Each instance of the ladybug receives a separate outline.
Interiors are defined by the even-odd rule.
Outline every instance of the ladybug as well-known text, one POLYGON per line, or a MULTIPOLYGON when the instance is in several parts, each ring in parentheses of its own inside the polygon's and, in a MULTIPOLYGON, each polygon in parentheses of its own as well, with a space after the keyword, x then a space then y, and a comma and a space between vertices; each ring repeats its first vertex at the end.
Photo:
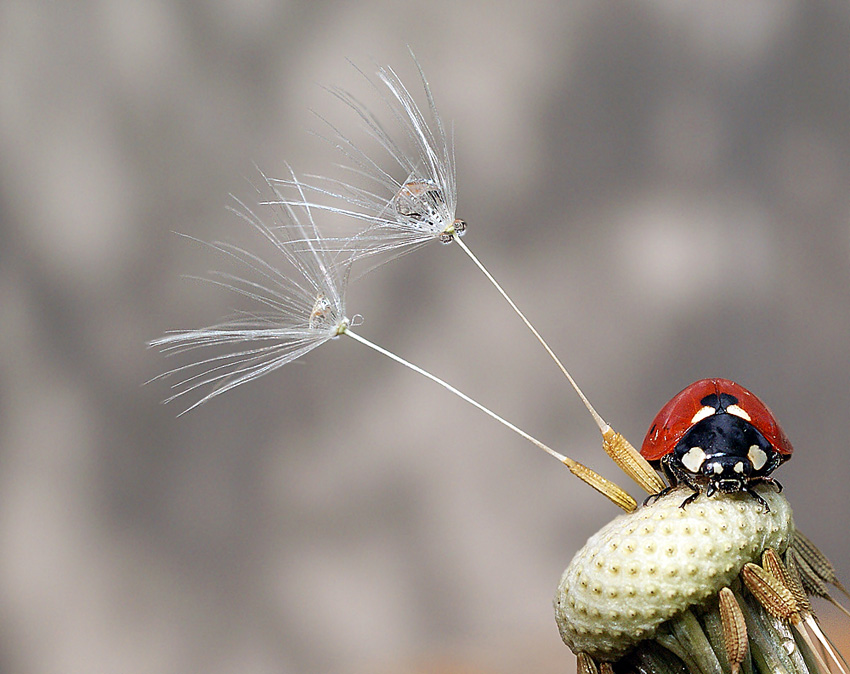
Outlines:
POLYGON ((704 489, 709 497, 718 492, 725 493, 747 492, 769 511, 768 504, 753 489, 754 484, 771 483, 781 492, 782 486, 768 475, 792 455, 793 447, 774 416, 764 403, 744 387, 727 379, 714 378, 697 381, 687 387, 666 404, 656 416, 647 433, 640 452, 656 469, 660 468, 670 481, 671 486, 650 498, 662 496, 681 483, 696 492, 684 500, 681 508, 692 502, 704 489))

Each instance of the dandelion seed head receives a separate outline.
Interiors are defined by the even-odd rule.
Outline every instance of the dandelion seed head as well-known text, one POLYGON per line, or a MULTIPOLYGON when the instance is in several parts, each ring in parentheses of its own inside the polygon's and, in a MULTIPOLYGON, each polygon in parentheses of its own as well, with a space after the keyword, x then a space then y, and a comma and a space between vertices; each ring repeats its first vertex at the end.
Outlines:
MULTIPOLYGON (((309 182, 300 184, 298 196, 284 195, 282 203, 333 212, 357 223, 360 228, 352 240, 344 244, 359 258, 384 253, 391 259, 434 240, 449 243, 466 231, 466 222, 456 217, 457 194, 454 147, 439 115, 429 85, 419 64, 414 57, 427 103, 425 112, 392 68, 378 66, 375 79, 358 70, 380 97, 383 104, 381 112, 374 112, 345 90, 332 88, 328 90, 355 114, 368 135, 378 147, 378 152, 367 151, 331 122, 320 116, 327 128, 322 137, 339 150, 344 158, 340 168, 348 174, 346 180, 312 175, 309 182)), ((288 189, 294 186, 291 180, 276 180, 277 185, 288 189)))
MULTIPOLYGON (((309 206, 284 204, 270 180, 266 180, 276 199, 260 203, 268 211, 263 217, 240 201, 231 210, 258 235, 270 252, 266 255, 228 243, 216 242, 205 244, 228 262, 233 271, 216 270, 204 279, 249 302, 252 308, 240 310, 228 320, 209 327, 172 332, 149 343, 169 355, 203 353, 201 357, 166 372, 155 379, 171 378, 174 392, 165 403, 195 392, 201 396, 184 413, 218 395, 288 364, 346 331, 351 323, 346 313, 345 297, 353 257, 338 250, 321 236, 309 206)), ((293 174, 291 184, 299 185, 293 174)))
POLYGON ((618 517, 596 533, 576 555, 562 577, 555 599, 556 618, 563 640, 575 652, 584 652, 603 659, 617 659, 648 635, 654 634, 661 624, 716 593, 733 580, 745 563, 758 559, 766 548, 785 551, 794 532, 793 516, 788 502, 772 489, 758 486, 759 493, 770 502, 770 512, 766 515, 755 499, 734 497, 711 499, 702 494, 690 507, 681 508, 681 489, 631 513, 618 517), (595 612, 617 610, 621 618, 605 621, 603 634, 588 635, 599 623, 591 617, 595 612), (729 539, 737 544, 723 547, 703 543, 729 539), (627 574, 613 574, 608 571, 612 564, 628 569, 627 574), (594 587, 604 587, 609 594, 602 600, 594 587), (745 509, 724 507, 724 503, 740 503, 745 509), (765 518, 776 525, 769 533, 764 525, 765 518), (704 520, 709 526, 705 528, 698 526, 704 520), (617 591, 617 598, 610 597, 611 591, 617 591))

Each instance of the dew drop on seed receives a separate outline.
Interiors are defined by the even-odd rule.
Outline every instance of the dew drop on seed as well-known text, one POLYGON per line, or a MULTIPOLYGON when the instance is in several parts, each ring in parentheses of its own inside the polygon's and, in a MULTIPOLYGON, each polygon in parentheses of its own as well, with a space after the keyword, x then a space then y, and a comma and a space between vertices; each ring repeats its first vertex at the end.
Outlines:
POLYGON ((783 647, 788 655, 792 655, 796 650, 796 646, 793 640, 787 639, 783 641, 783 647))

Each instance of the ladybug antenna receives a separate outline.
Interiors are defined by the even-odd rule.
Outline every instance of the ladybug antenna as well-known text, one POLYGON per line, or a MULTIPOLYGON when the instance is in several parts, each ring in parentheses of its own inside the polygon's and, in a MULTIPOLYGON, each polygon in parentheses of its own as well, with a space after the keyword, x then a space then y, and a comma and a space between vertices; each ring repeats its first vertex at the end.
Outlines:
POLYGON ((458 232, 453 235, 454 240, 488 279, 520 318, 554 361, 571 385, 594 420, 603 436, 603 448, 621 469, 650 494, 656 494, 666 486, 652 467, 628 441, 608 424, 595 409, 571 375, 547 343, 496 280, 462 240, 458 232))

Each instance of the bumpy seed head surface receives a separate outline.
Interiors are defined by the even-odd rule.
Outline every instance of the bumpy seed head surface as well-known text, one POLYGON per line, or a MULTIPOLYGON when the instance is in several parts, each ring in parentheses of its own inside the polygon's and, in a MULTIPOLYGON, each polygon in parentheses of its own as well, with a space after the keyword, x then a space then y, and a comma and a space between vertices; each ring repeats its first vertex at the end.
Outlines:
POLYGON ((702 602, 730 583, 747 562, 758 562, 764 549, 772 548, 783 554, 794 531, 791 509, 787 501, 770 486, 762 485, 755 489, 771 506, 768 513, 749 494, 719 494, 709 498, 702 494, 684 508, 680 508, 682 501, 692 493, 689 489, 677 490, 649 505, 615 519, 594 535, 576 555, 562 576, 554 601, 557 622, 564 642, 575 652, 585 652, 601 660, 613 660, 623 655, 639 642, 652 636, 661 624, 691 606, 702 602))

